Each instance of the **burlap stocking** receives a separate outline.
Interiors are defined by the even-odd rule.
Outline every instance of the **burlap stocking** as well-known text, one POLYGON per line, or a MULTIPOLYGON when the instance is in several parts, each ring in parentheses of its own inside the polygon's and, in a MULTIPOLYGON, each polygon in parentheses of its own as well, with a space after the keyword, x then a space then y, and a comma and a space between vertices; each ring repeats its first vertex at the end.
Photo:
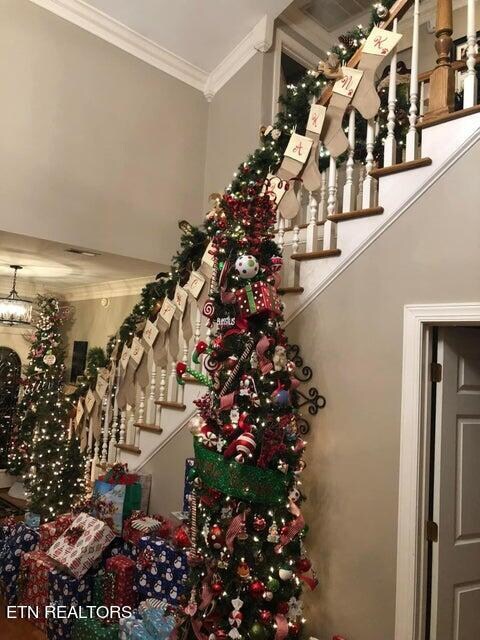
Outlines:
POLYGON ((388 31, 375 27, 370 34, 363 46, 361 59, 358 65, 358 69, 363 71, 363 76, 352 100, 352 106, 356 108, 365 119, 370 119, 375 117, 378 112, 380 105, 380 100, 375 83, 375 75, 378 68, 383 63, 385 59, 398 43, 402 35, 394 32, 388 31))
POLYGON ((348 139, 345 134, 342 125, 343 119, 347 108, 351 101, 350 97, 333 92, 331 97, 326 116, 326 121, 323 136, 323 143, 330 153, 332 157, 336 158, 346 151, 348 147, 348 139))
POLYGON ((296 216, 300 208, 300 204, 295 191, 292 180, 298 176, 302 170, 309 156, 313 142, 310 138, 294 133, 291 137, 288 145, 281 165, 276 174, 278 178, 289 183, 289 187, 285 192, 278 205, 278 210, 284 219, 291 219, 296 216))

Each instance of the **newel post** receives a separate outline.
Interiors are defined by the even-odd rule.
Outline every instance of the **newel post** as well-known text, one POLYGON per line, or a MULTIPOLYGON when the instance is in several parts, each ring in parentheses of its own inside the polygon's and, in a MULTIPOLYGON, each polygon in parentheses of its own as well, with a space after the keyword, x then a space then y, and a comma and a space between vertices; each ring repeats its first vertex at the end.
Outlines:
POLYGON ((429 103, 428 110, 424 117, 424 123, 444 115, 454 111, 455 86, 455 72, 451 65, 452 36, 453 30, 452 0, 437 0, 436 39, 435 47, 438 54, 437 65, 430 77, 430 82, 429 103))

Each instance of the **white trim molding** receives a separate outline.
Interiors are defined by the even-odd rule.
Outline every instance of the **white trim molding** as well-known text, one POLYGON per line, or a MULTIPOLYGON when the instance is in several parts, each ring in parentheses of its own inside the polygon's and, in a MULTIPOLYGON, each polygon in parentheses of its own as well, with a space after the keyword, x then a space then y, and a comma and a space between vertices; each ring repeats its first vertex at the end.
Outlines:
POLYGON ((132 55, 152 66, 203 92, 209 102, 225 83, 234 75, 258 52, 264 53, 270 49, 273 39, 273 18, 265 14, 254 27, 214 70, 209 72, 182 58, 82 0, 30 0, 30 1, 132 55))
POLYGON ((425 440, 422 379, 426 329, 429 326, 450 325, 473 325, 480 324, 480 302, 470 303, 437 304, 425 305, 407 305, 404 310, 401 430, 400 444, 399 494, 398 521, 395 640, 419 640, 419 620, 421 616, 421 579, 423 512, 422 486, 425 478, 425 466, 423 460, 423 444, 425 440))

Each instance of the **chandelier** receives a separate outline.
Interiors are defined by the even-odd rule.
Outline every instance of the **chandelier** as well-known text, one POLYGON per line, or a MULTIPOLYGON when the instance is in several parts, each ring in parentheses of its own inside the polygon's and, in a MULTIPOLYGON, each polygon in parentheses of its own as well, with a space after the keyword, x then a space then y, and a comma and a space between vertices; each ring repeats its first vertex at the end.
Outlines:
POLYGON ((14 272, 11 292, 5 297, 0 296, 0 323, 7 324, 11 326, 16 325, 27 325, 31 323, 32 305, 30 301, 20 298, 16 290, 16 285, 17 271, 23 268, 18 265, 10 265, 14 272))

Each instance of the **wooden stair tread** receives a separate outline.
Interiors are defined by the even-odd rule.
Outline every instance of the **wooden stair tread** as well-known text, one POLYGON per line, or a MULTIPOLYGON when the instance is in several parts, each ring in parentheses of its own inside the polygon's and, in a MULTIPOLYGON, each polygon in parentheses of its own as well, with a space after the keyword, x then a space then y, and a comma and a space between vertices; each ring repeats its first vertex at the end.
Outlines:
MULTIPOLYGON (((441 115, 432 118, 425 121, 425 119, 417 124, 417 130, 425 129, 435 125, 454 120, 474 114, 480 112, 480 105, 475 105, 475 106, 441 115)), ((423 118, 427 117, 427 113, 423 118)))
POLYGON ((422 158, 411 161, 401 163, 386 167, 374 169, 371 170, 369 175, 374 178, 377 179, 384 176, 392 175, 406 171, 431 165, 432 163, 431 158, 425 157, 427 158, 422 158))
POLYGON ((142 453, 141 452, 140 448, 134 445, 116 443, 115 446, 119 449, 136 455, 140 455, 142 453))
POLYGON ((163 431, 163 429, 157 425, 154 424, 136 423, 133 425, 140 430, 149 432, 161 434, 163 431))
MULTIPOLYGON (((309 223, 303 223, 297 226, 300 229, 306 229, 310 226, 309 223)), ((325 224, 325 220, 321 220, 316 222, 317 226, 322 226, 325 224)), ((286 232, 290 231, 294 229, 295 225, 284 230, 286 232)))
POLYGON ((341 253, 341 249, 329 249, 320 251, 304 253, 296 253, 291 255, 291 259, 299 261, 305 261, 309 260, 322 259, 332 257, 338 257, 341 253))
POLYGON ((378 215, 383 214, 385 208, 381 207, 372 207, 368 208, 350 211, 351 212, 338 213, 328 216, 328 219, 335 222, 339 222, 343 221, 356 219, 378 215))
POLYGON ((302 287, 281 287, 277 289, 277 293, 280 295, 291 294, 300 294, 304 292, 304 288, 302 287))
POLYGON ((183 411, 186 409, 186 405, 181 403, 176 402, 164 401, 156 401, 155 404, 163 408, 166 408, 176 410, 183 411))

